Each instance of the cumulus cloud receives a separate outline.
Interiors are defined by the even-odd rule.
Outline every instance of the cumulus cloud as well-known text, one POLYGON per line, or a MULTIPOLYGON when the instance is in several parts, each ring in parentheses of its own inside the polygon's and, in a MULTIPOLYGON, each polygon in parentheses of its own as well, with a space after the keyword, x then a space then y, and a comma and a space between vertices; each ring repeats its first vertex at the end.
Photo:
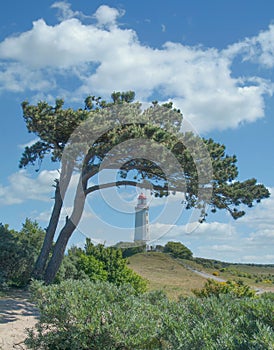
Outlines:
POLYGON ((0 206, 6 205, 19 204, 29 200, 49 201, 51 197, 52 187, 51 187, 54 183, 54 179, 59 177, 58 172, 54 170, 48 171, 44 170, 40 172, 36 178, 31 177, 26 170, 21 170, 11 175, 8 179, 9 182, 7 186, 0 185, 0 206))
POLYGON ((116 8, 112 8, 108 6, 104 5, 101 5, 97 10, 94 15, 97 21, 99 26, 111 26, 116 25, 116 22, 119 17, 123 16, 124 12, 122 11, 117 10, 116 8))
POLYGON ((42 19, 34 21, 32 29, 4 39, 0 44, 0 90, 19 92, 30 90, 35 93, 42 91, 46 94, 53 92, 59 95, 82 99, 93 91, 106 97, 114 90, 135 90, 139 100, 149 101, 151 96, 159 96, 159 100, 173 100, 184 113, 185 117, 200 132, 218 129, 234 128, 246 122, 252 122, 264 116, 265 102, 265 95, 273 95, 273 82, 258 76, 236 76, 233 71, 234 58, 242 57, 267 67, 271 68, 274 63, 273 42, 273 25, 256 37, 248 38, 241 42, 232 44, 224 50, 199 46, 187 46, 180 43, 166 42, 161 48, 152 48, 141 43, 136 32, 131 29, 121 27, 116 20, 124 14, 120 10, 104 5, 100 6, 93 16, 97 23, 87 24, 83 23, 79 12, 72 10, 69 3, 61 1, 51 5, 61 11, 61 22, 55 25, 49 25, 42 19), (64 79, 69 76, 70 81, 74 80, 73 86, 64 83, 64 79))

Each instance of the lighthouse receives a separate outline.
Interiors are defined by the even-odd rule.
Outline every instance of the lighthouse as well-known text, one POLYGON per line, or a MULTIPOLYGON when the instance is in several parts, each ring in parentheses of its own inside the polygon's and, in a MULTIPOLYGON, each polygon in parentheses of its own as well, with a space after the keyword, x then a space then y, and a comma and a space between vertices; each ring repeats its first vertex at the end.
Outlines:
POLYGON ((149 241, 149 221, 148 212, 149 208, 147 204, 147 198, 142 192, 138 197, 138 202, 136 207, 135 208, 135 229, 134 242, 145 242, 149 241))

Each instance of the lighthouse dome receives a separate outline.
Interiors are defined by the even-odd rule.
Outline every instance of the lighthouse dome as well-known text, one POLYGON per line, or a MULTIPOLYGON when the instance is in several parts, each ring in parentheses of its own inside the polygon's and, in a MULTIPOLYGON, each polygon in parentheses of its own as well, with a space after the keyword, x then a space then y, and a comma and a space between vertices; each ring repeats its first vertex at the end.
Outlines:
POLYGON ((145 194, 141 193, 138 197, 138 203, 136 209, 139 209, 137 210, 147 208, 147 196, 146 198, 145 194))
POLYGON ((138 197, 138 199, 143 199, 143 200, 147 199, 147 198, 142 192, 138 197))

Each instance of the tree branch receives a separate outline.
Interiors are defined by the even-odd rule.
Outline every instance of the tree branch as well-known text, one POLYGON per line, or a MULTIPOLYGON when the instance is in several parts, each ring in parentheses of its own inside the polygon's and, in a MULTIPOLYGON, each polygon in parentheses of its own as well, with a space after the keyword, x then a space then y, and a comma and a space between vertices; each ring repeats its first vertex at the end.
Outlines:
MULTIPOLYGON (((150 189, 150 186, 151 184, 145 183, 141 183, 133 181, 127 180, 121 180, 123 181, 119 181, 96 185, 90 187, 85 190, 85 195, 89 195, 88 194, 100 189, 104 189, 112 187, 127 186, 132 186, 137 187, 138 185, 143 188, 150 189)), ((160 191, 167 190, 171 191, 175 191, 177 189, 175 188, 169 188, 169 187, 165 185, 163 186, 152 184, 153 190, 160 191)))

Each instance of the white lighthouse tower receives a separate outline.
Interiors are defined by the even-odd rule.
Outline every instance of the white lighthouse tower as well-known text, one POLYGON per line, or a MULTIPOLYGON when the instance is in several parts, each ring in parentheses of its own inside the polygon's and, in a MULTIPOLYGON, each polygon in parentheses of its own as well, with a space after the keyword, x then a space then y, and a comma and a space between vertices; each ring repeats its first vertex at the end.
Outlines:
POLYGON ((138 197, 138 202, 136 207, 135 208, 135 229, 134 242, 145 242, 149 241, 149 221, 148 212, 149 208, 147 204, 147 198, 142 192, 138 197))

